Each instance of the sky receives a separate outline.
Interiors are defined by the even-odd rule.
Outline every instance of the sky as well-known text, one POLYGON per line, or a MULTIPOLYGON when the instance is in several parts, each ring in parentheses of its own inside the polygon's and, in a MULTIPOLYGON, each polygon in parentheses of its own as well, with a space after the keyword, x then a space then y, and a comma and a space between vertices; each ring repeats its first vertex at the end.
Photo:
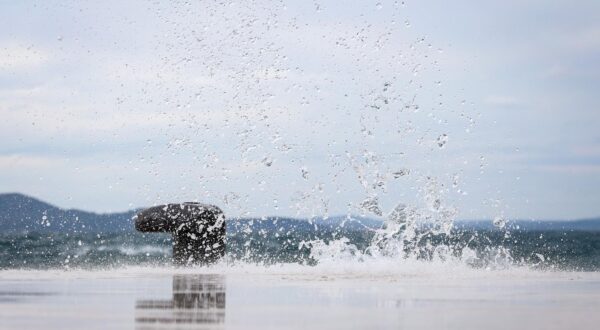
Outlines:
POLYGON ((535 219, 571 219, 600 216, 600 32, 600 3, 596 1, 372 1, 225 1, 221 2, 121 1, 88 2, 72 1, 0 1, 0 191, 25 193, 64 208, 111 212, 171 202, 196 201, 220 205, 228 216, 326 216, 352 214, 385 217, 399 204, 410 205, 425 217, 535 219))

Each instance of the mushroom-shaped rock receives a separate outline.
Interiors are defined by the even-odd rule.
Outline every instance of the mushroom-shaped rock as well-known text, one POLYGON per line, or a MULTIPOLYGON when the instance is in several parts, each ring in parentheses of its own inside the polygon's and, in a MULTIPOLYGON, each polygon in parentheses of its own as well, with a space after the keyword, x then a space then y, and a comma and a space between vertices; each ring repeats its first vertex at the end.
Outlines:
POLYGON ((225 239, 226 231, 224 214, 218 206, 189 202, 178 204, 169 204, 152 207, 138 213, 135 220, 135 228, 142 232, 170 232, 173 236, 173 262, 178 265, 207 264, 213 263, 225 255, 225 239))

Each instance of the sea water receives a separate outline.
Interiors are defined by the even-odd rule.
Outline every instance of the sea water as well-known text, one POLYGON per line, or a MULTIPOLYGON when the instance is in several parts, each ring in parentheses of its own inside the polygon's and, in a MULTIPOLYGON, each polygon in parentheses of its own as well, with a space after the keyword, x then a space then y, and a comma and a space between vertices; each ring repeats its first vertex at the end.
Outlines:
MULTIPOLYGON (((410 263, 458 264, 475 269, 505 269, 515 267, 549 270, 571 270, 600 271, 600 231, 549 230, 523 230, 507 228, 503 230, 465 229, 453 228, 447 233, 419 227, 408 234, 406 228, 370 227, 348 229, 341 226, 325 226, 326 219, 314 227, 302 220, 271 222, 266 226, 256 221, 251 222, 232 219, 228 222, 227 251, 222 263, 234 267, 247 264, 264 266, 291 265, 305 269, 324 264, 354 265, 382 262, 398 267, 410 263)), ((158 267, 171 266, 172 239, 168 234, 145 234, 133 232, 111 233, 35 233, 0 234, 0 269, 98 269, 138 266, 158 267)))

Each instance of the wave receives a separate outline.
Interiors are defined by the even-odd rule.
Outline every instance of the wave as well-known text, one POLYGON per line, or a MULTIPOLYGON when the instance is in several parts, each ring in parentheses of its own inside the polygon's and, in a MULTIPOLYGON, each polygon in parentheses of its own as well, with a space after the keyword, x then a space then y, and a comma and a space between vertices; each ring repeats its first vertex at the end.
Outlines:
MULTIPOLYGON (((464 269, 493 270, 498 271, 518 268, 543 270, 600 271, 600 232, 584 231, 547 231, 491 230, 477 229, 459 230, 450 226, 452 214, 438 211, 430 214, 400 206, 391 213, 383 224, 378 227, 350 226, 346 225, 332 226, 310 224, 300 225, 301 221, 268 223, 257 221, 241 222, 228 229, 226 255, 220 267, 228 269, 247 269, 255 266, 261 269, 276 269, 284 266, 288 271, 297 267, 304 272, 341 269, 351 269, 357 272, 378 269, 381 273, 388 269, 397 272, 415 268, 432 267, 444 272, 464 269), (426 218, 430 221, 424 224, 417 220, 426 218)), ((0 270, 59 270, 72 269, 87 270, 120 269, 131 267, 167 267, 171 265, 172 240, 170 235, 146 235, 139 233, 88 234, 30 234, 24 235, 0 235, 0 270)))

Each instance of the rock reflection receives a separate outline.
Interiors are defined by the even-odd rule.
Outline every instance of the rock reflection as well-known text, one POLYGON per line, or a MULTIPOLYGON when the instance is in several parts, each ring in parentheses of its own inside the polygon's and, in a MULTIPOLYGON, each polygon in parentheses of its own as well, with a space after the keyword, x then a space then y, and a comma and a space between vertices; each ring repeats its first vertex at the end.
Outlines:
POLYGON ((196 328, 209 329, 222 328, 225 320, 226 292, 224 275, 190 274, 186 275, 173 275, 172 300, 138 300, 135 307, 136 311, 136 329, 165 329, 196 328))

